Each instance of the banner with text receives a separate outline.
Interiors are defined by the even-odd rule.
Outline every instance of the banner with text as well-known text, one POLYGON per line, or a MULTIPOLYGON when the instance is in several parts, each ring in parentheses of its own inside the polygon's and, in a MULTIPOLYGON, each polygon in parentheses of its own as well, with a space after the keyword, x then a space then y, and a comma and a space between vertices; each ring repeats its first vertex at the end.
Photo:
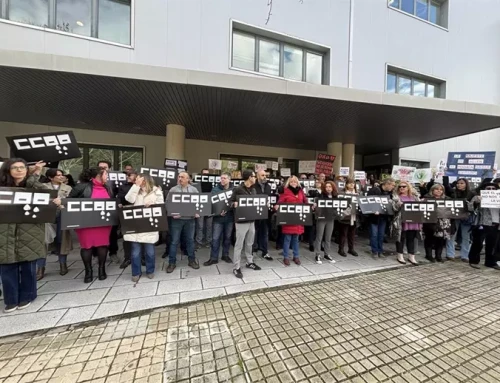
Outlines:
POLYGON ((300 173, 304 173, 308 174, 309 173, 315 173, 316 167, 316 161, 299 161, 299 167, 298 172, 300 173))
POLYGON ((197 213, 200 216, 208 216, 212 214, 211 199, 210 193, 186 193, 170 192, 167 198, 166 207, 168 216, 194 217, 197 213))
POLYGON ((363 214, 375 214, 375 213, 387 215, 393 215, 393 211, 391 202, 389 197, 379 196, 367 196, 365 197, 358 197, 357 200, 361 210, 363 214))
POLYGON ((467 219, 469 216, 468 205, 466 199, 436 199, 438 200, 430 199, 426 199, 427 202, 432 202, 436 203, 437 209, 437 218, 454 219, 461 219, 459 220, 467 219))
POLYGON ((446 176, 455 177, 478 177, 483 178, 492 177, 493 169, 494 168, 496 152, 492 151, 487 152, 448 152, 447 168, 445 174, 446 176))
POLYGON ((164 190, 168 190, 177 184, 177 177, 178 173, 176 169, 170 168, 162 169, 151 167, 146 167, 144 166, 140 168, 139 173, 148 174, 154 179, 156 186, 161 186, 164 190))
POLYGON ((166 209, 164 204, 159 205, 152 205, 148 207, 142 206, 126 206, 119 210, 119 217, 121 228, 121 232, 124 234, 131 234, 152 232, 161 231, 167 231, 168 227, 166 209))
POLYGON ((481 198, 481 208, 500 208, 500 190, 481 190, 480 194, 481 198))
POLYGON ((235 209, 235 222, 242 222, 260 220, 267 219, 269 212, 269 207, 268 205, 269 201, 267 195, 241 195, 237 197, 237 206, 235 209))
POLYGON ((316 203, 315 215, 317 220, 322 220, 343 219, 345 210, 349 207, 351 203, 349 200, 342 198, 335 199, 331 199, 317 198, 316 203))
POLYGON ((313 214, 311 205, 307 204, 279 204, 278 209, 276 215, 276 225, 294 225, 311 226, 313 223, 313 214))
POLYGON ((55 223, 56 219, 57 206, 51 200, 57 197, 57 191, 48 191, 37 189, 31 189, 15 187, 0 187, 0 223, 5 224, 36 223, 55 223))
POLYGON ((233 190, 225 190, 211 196, 212 211, 212 215, 219 216, 223 211, 228 212, 231 208, 231 204, 230 200, 233 194, 233 190))
POLYGON ((116 200, 110 199, 71 198, 61 200, 63 207, 61 210, 61 224, 62 230, 109 226, 116 226, 119 222, 119 215, 117 209, 117 204, 116 200))
POLYGON ((404 202, 401 211, 401 219, 403 223, 436 223, 438 218, 437 211, 437 207, 435 202, 424 201, 426 202, 404 202))
POLYGON ((322 154, 321 153, 317 155, 317 157, 314 174, 319 174, 323 173, 328 176, 332 174, 333 170, 333 164, 336 158, 334 155, 322 154))

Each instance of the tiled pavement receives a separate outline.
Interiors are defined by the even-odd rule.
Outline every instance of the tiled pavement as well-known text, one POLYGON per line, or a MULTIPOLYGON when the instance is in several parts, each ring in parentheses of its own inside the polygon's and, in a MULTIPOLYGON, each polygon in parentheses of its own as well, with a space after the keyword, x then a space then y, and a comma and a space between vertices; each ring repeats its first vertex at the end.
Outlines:
MULTIPOLYGON (((232 265, 224 262, 208 267, 201 264, 209 258, 209 249, 199 249, 197 256, 200 262, 200 270, 194 270, 187 267, 187 258, 178 261, 178 266, 172 274, 167 274, 162 268, 164 261, 161 257, 165 246, 156 247, 156 271, 154 279, 141 278, 135 285, 131 280, 131 267, 121 270, 117 264, 111 264, 107 269, 108 278, 104 281, 95 280, 92 284, 83 284, 83 266, 79 254, 79 249, 75 249, 68 257, 69 273, 63 277, 59 275, 59 268, 56 257, 48 256, 46 276, 38 285, 38 297, 28 309, 7 314, 0 307, 0 336, 10 335, 59 326, 75 324, 91 320, 184 303, 243 292, 336 277, 344 275, 400 266, 393 256, 383 260, 374 260, 367 254, 368 248, 366 240, 360 239, 358 250, 361 256, 356 258, 351 256, 344 258, 334 254, 338 263, 315 265, 313 256, 303 244, 301 249, 302 263, 300 267, 292 263, 290 267, 285 267, 277 251, 271 252, 275 259, 271 262, 256 256, 255 260, 264 270, 256 271, 243 268, 244 279, 240 280, 232 275, 232 265)), ((94 267, 94 276, 97 277, 97 267, 94 267)))
POLYGON ((458 261, 404 268, 375 273, 367 273, 234 297, 209 300, 184 307, 158 309, 149 313, 73 328, 62 327, 28 336, 21 335, 0 339, 0 383, 15 382, 171 382, 187 383, 246 382, 284 383, 289 382, 432 382, 453 383, 458 382, 491 383, 500 381, 500 273, 493 270, 474 270, 458 261))

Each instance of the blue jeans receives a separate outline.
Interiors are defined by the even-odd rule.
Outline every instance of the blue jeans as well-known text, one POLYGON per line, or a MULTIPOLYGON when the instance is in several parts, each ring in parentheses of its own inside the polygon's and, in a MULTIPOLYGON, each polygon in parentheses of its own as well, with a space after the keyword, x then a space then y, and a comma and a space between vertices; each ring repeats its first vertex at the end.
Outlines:
POLYGON ((141 261, 142 248, 144 248, 146 265, 146 274, 153 274, 155 270, 155 248, 154 244, 149 243, 145 243, 131 242, 131 260, 132 276, 138 276, 142 274, 141 261))
POLYGON ((186 244, 186 248, 189 260, 195 260, 194 248, 195 218, 192 219, 172 219, 170 228, 171 240, 170 248, 169 253, 169 264, 176 265, 176 260, 177 248, 181 240, 181 234, 186 244))
POLYGON ((29 261, 10 264, 0 264, 0 276, 2 281, 5 305, 18 305, 22 302, 31 302, 35 300, 37 296, 36 265, 36 261, 29 261))
POLYGON ((212 237, 211 250, 211 254, 210 258, 217 261, 219 258, 219 252, 221 240, 222 239, 223 246, 222 255, 225 256, 229 256, 229 251, 231 243, 231 239, 233 230, 234 222, 230 221, 224 222, 219 222, 215 220, 213 222, 212 237))
POLYGON ((453 236, 447 241, 446 246, 446 258, 455 258, 455 241, 458 231, 461 230, 461 249, 460 253, 461 255, 461 259, 468 260, 469 253, 471 245, 471 226, 465 222, 456 220, 457 230, 453 236))
POLYGON ((386 219, 379 219, 379 222, 377 224, 371 223, 370 226, 370 242, 371 250, 372 254, 383 253, 383 246, 386 227, 387 221, 386 219))
POLYGON ((298 259, 299 255, 299 236, 296 234, 284 234, 283 251, 283 255, 285 259, 289 258, 288 253, 290 246, 291 245, 293 252, 293 257, 298 259))

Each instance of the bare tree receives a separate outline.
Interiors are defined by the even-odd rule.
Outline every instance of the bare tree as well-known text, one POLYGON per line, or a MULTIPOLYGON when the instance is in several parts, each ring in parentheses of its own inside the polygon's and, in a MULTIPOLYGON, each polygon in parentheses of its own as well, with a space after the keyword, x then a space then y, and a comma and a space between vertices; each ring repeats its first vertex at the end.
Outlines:
MULTIPOLYGON (((267 25, 270 19, 272 14, 273 0, 268 0, 268 5, 267 3, 268 9, 268 15, 265 24, 267 25)), ((302 5, 303 3, 303 1, 305 0, 298 0, 302 5)))

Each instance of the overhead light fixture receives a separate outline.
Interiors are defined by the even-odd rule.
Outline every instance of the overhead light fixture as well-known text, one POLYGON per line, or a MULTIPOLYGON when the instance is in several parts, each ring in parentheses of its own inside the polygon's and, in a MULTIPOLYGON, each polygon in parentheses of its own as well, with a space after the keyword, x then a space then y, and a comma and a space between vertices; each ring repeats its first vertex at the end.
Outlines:
POLYGON ((85 26, 83 25, 85 24, 81 21, 76 21, 76 24, 81 27, 85 26))

